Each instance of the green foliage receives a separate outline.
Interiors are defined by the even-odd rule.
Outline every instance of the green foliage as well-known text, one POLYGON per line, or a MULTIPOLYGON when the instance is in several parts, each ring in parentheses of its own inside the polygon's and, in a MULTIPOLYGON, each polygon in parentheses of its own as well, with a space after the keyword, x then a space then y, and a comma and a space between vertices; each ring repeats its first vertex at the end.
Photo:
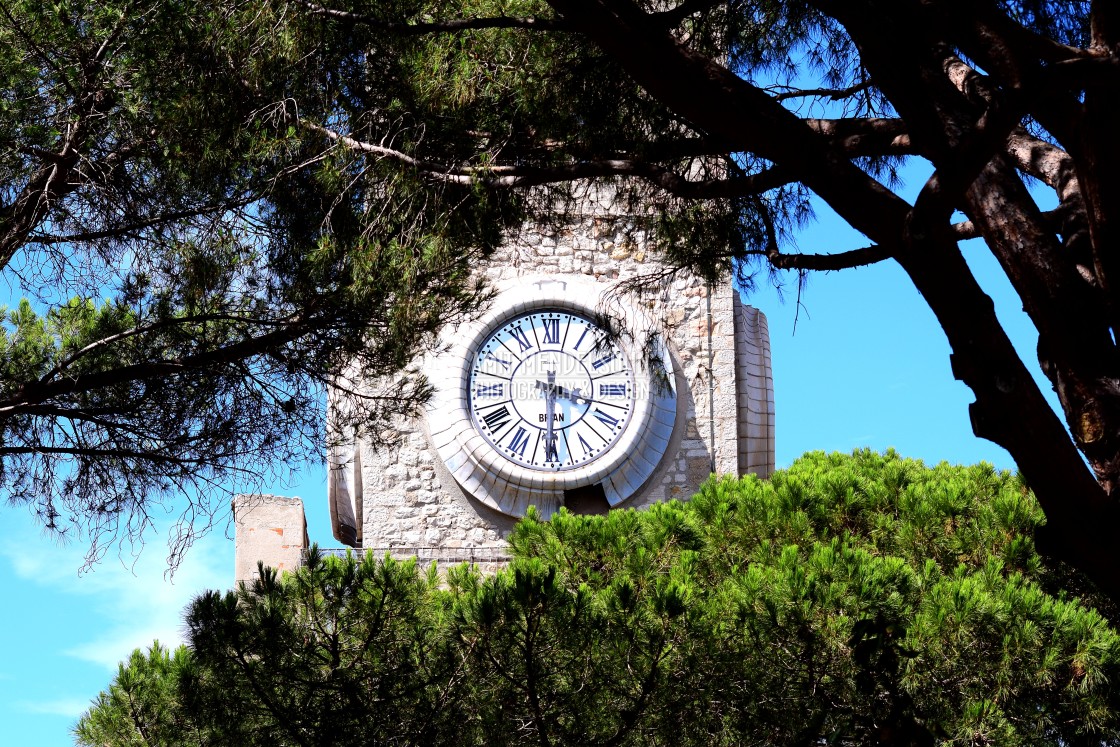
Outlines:
MULTIPOLYGON (((29 507, 49 529, 86 533, 93 560, 113 541, 140 541, 160 503, 175 501, 182 513, 171 562, 212 519, 227 512, 230 490, 252 490, 319 454, 328 434, 322 407, 333 377, 344 371, 355 379, 396 373, 447 324, 478 308, 486 294, 469 275, 473 263, 499 242, 503 226, 521 217, 511 199, 461 184, 434 191, 416 174, 340 147, 301 126, 299 112, 356 134, 377 110, 412 132, 416 120, 451 104, 435 99, 428 106, 411 91, 427 84, 412 77, 418 40, 382 48, 377 54, 402 61, 392 85, 377 84, 349 33, 325 26, 299 6, 278 2, 12 2, 0 14, 0 268, 15 290, 12 310, 0 331, 0 484, 10 505, 29 507)), ((425 382, 412 376, 388 398, 364 392, 349 395, 350 429, 375 438, 394 415, 412 412, 427 394, 425 382)))
POLYGON ((181 646, 172 653, 155 642, 146 653, 137 649, 128 660, 119 665, 118 672, 108 690, 99 694, 92 707, 74 727, 74 736, 80 745, 114 745, 120 747, 177 747, 183 745, 202 745, 210 743, 183 709, 179 701, 179 685, 193 676, 191 651, 181 646))
POLYGON ((668 503, 641 513, 618 512, 596 519, 562 513, 547 523, 523 521, 509 539, 517 554, 541 558, 577 584, 595 589, 622 586, 648 609, 659 609, 666 584, 679 584, 694 626, 689 629, 692 659, 675 674, 675 682, 727 706, 703 720, 699 730, 733 743, 756 740, 795 744, 825 739, 841 743, 869 743, 889 732, 905 743, 947 741, 977 745, 994 732, 1002 744, 1060 743, 1084 732, 1116 734, 1116 701, 1108 683, 1117 673, 1120 638, 1099 614, 1074 600, 1049 595, 1041 589, 1051 583, 1030 538, 1043 519, 1035 501, 1016 476, 994 471, 989 465, 924 467, 920 462, 862 451, 850 455, 810 453, 766 482, 753 479, 711 481, 687 504, 668 503))
MULTIPOLYGON (((1111 684, 1120 674, 1120 634, 1092 606, 1055 588, 1056 575, 1042 563, 1031 538, 1043 520, 1033 497, 1016 476, 979 466, 924 465, 895 455, 859 451, 850 455, 810 453, 766 482, 752 477, 709 481, 691 501, 585 517, 562 511, 547 522, 528 517, 509 536, 514 558, 509 567, 487 578, 465 566, 450 570, 442 586, 434 571, 387 559, 310 557, 305 568, 279 579, 273 571, 236 593, 203 595, 188 612, 193 668, 175 676, 179 693, 158 696, 187 713, 193 730, 228 744, 541 744, 545 745, 892 744, 1026 745, 1103 744, 1120 740, 1120 698, 1111 684)), ((123 717, 120 704, 102 695, 83 722, 123 717)))
POLYGON ((200 665, 199 679, 183 683, 194 715, 232 744, 261 745, 316 743, 363 744, 379 743, 440 744, 455 728, 454 713, 442 714, 446 702, 455 703, 460 673, 447 644, 443 608, 436 602, 436 575, 420 573, 414 562, 379 561, 372 558, 321 559, 313 552, 304 568, 281 581, 271 570, 250 588, 226 594, 210 593, 199 598, 189 611, 187 623, 195 656, 200 665))

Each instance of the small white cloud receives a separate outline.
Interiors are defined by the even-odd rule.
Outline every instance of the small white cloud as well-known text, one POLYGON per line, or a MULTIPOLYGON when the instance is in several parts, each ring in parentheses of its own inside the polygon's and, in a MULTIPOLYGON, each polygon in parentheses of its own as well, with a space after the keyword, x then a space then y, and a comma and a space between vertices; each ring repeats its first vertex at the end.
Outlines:
POLYGON ((163 563, 149 563, 135 568, 135 574, 119 566, 97 569, 81 579, 99 586, 97 608, 108 624, 93 640, 68 649, 65 653, 86 660, 98 663, 111 671, 136 648, 146 648, 157 639, 167 647, 174 648, 183 642, 183 612, 192 599, 203 590, 224 588, 231 583, 233 560, 229 542, 223 538, 206 538, 192 549, 176 573, 173 582, 165 579, 163 563))
POLYGON ((16 703, 18 709, 25 712, 38 714, 60 716, 75 720, 82 716, 90 707, 90 701, 76 698, 60 699, 39 702, 23 701, 16 703))
POLYGON ((187 604, 203 590, 228 588, 232 585, 233 544, 219 532, 205 536, 190 549, 172 578, 166 578, 166 562, 161 541, 167 534, 155 534, 136 563, 130 568, 111 556, 78 575, 83 564, 85 548, 78 542, 62 545, 42 536, 26 523, 19 531, 13 531, 10 525, 0 532, 0 557, 5 557, 17 575, 58 595, 75 597, 74 607, 84 609, 83 633, 61 643, 65 655, 96 663, 112 671, 137 648, 147 648, 156 639, 171 649, 183 642, 182 615, 187 604))
POLYGON ((173 649, 183 643, 183 628, 180 619, 185 602, 176 611, 174 620, 159 620, 167 615, 157 615, 141 627, 125 628, 119 625, 113 626, 93 640, 64 650, 62 653, 68 656, 90 662, 112 671, 137 648, 145 650, 158 640, 165 647, 173 649))

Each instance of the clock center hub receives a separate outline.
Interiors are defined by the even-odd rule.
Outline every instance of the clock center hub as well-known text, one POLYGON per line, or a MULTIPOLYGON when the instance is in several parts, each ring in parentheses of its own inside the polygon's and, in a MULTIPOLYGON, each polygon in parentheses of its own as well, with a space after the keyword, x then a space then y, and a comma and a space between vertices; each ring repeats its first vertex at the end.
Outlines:
POLYGON ((543 428, 551 421, 553 428, 565 428, 579 422, 587 412, 591 404, 592 378, 587 368, 577 357, 562 351, 543 351, 530 356, 523 360, 514 372, 511 380, 514 407, 522 419, 543 428))

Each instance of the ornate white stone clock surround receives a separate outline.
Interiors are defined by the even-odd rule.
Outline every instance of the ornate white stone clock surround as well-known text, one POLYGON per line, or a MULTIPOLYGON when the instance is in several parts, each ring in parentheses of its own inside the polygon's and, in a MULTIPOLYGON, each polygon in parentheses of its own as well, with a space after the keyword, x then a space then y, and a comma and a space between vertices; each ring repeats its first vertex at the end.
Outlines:
POLYGON ((489 312, 477 321, 448 330, 443 337, 445 351, 428 359, 424 369, 435 390, 427 409, 428 428, 433 446, 459 485, 480 502, 504 514, 520 518, 532 504, 546 518, 564 503, 564 491, 599 484, 612 508, 623 503, 636 494, 656 470, 667 450, 677 415, 675 381, 672 358, 650 318, 599 283, 589 282, 570 276, 522 278, 500 290, 489 312), (592 319, 609 317, 623 333, 615 340, 629 359, 634 375, 633 410, 622 434, 590 463, 561 471, 546 471, 518 465, 498 452, 479 432, 471 418, 468 387, 476 349, 500 326, 520 314, 545 309, 567 311, 592 319))

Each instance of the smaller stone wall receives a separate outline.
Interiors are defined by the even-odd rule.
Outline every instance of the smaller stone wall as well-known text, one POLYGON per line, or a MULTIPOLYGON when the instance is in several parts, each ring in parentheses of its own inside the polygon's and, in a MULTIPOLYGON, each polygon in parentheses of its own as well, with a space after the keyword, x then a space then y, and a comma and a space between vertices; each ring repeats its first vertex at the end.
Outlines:
POLYGON ((233 508, 235 531, 235 582, 255 580, 258 576, 258 561, 281 571, 291 571, 301 566, 304 553, 309 545, 302 499, 260 494, 239 494, 234 497, 233 508))

